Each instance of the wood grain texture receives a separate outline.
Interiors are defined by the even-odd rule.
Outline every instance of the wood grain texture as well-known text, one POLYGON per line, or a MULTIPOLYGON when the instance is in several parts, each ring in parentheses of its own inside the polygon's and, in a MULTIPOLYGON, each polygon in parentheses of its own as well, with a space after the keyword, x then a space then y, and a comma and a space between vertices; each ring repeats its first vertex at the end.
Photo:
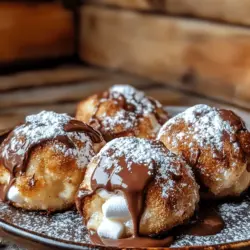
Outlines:
POLYGON ((67 66, 63 67, 59 67, 54 69, 49 69, 29 71, 25 71, 5 76, 0 76, 0 91, 10 91, 16 89, 26 88, 31 87, 35 87, 67 84, 96 79, 100 79, 103 77, 108 77, 108 73, 97 69, 79 66, 67 66))
POLYGON ((0 4, 0 63, 5 63, 12 62, 15 60, 26 60, 35 59, 54 58, 62 56, 68 56, 74 54, 74 33, 73 16, 71 12, 66 10, 58 2, 46 3, 26 3, 16 2, 12 3, 2 2, 0 4))
POLYGON ((119 7, 124 8, 134 9, 146 11, 158 11, 162 13, 172 14, 177 15, 187 15, 200 18, 216 20, 225 22, 230 23, 244 25, 250 25, 250 0, 94 0, 95 3, 99 4, 110 5, 119 7))
POLYGON ((110 72, 110 71, 77 66, 75 67, 63 67, 58 69, 24 72, 12 76, 0 77, 0 85, 2 89, 0 93, 0 112, 6 112, 8 108, 37 105, 44 105, 57 103, 78 101, 96 92, 99 92, 104 90, 110 86, 116 84, 132 84, 139 88, 149 86, 152 82, 143 78, 129 75, 130 74, 119 74, 110 72))
MULTIPOLYGON (((85 88, 90 90, 86 92, 79 97, 79 95, 75 95, 74 86, 72 89, 61 86, 57 87, 61 96, 53 96, 54 92, 49 94, 49 89, 44 89, 36 88, 32 93, 28 92, 24 92, 22 95, 23 98, 19 98, 16 102, 17 97, 17 93, 13 93, 13 95, 7 96, 12 100, 14 107, 5 107, 0 109, 0 130, 4 129, 9 128, 18 124, 24 120, 25 116, 37 113, 43 110, 51 110, 60 113, 67 113, 71 115, 75 114, 77 103, 81 100, 87 97, 91 94, 99 92, 101 89, 104 90, 108 88, 109 84, 98 83, 93 89, 92 83, 85 84, 85 88), (71 102, 68 98, 68 102, 56 103, 57 100, 63 98, 65 101, 65 96, 62 94, 68 91, 72 101, 71 102), (50 98, 43 101, 41 97, 50 94, 51 94, 50 98), (36 100, 28 98, 32 95, 39 99, 36 100), (18 102, 19 106, 15 106, 18 102), (39 93, 41 98, 39 98, 39 93)), ((153 87, 146 84, 139 84, 139 86, 135 80, 135 82, 131 82, 133 85, 138 87, 143 90, 149 95, 155 98, 165 105, 176 106, 189 106, 201 103, 205 103, 211 105, 218 104, 214 102, 205 98, 194 96, 177 91, 158 86, 153 87)))
POLYGON ((160 82, 180 88, 246 107, 250 109, 250 30, 246 28, 238 28, 204 22, 198 22, 189 20, 170 17, 142 14, 127 10, 118 10, 86 5, 82 7, 81 14, 81 39, 80 55, 83 60, 93 64, 134 73, 154 80, 160 82))
MULTIPOLYGON (((201 103, 205 103, 211 105, 223 105, 223 107, 234 108, 229 105, 225 106, 225 103, 219 103, 201 96, 195 95, 167 87, 163 84, 156 83, 150 80, 143 78, 126 74, 113 72, 98 68, 79 66, 65 66, 55 69, 35 71, 29 71, 0 78, 0 82, 5 83, 9 83, 14 82, 10 89, 3 90, 0 94, 0 130, 11 127, 23 121, 25 116, 37 113, 43 110, 52 110, 61 113, 68 113, 74 115, 77 103, 81 100, 92 94, 105 90, 112 85, 117 84, 130 84, 146 92, 146 94, 158 99, 162 104, 170 106, 189 106, 201 103), (41 79, 32 87, 30 87, 32 80, 41 79), (18 80, 21 84, 18 89, 12 87, 18 86, 18 80), (64 84, 59 85, 60 81, 64 84), (24 83, 26 78, 27 84, 24 83), (70 82, 67 84, 63 83, 70 82)), ((245 112, 245 117, 250 114, 245 112)))

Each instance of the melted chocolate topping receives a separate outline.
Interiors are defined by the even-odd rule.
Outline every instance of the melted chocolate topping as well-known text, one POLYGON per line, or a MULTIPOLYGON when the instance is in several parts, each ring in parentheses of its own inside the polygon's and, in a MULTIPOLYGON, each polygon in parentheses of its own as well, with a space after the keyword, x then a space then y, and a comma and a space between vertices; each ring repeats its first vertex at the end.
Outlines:
POLYGON ((3 186, 0 188, 0 192, 2 199, 6 200, 6 194, 13 183, 16 177, 24 173, 25 173, 31 150, 49 140, 55 140, 62 143, 70 148, 75 148, 76 146, 67 133, 72 132, 86 133, 94 143, 98 143, 102 141, 102 137, 101 134, 85 123, 75 120, 68 116, 63 114, 61 115, 51 112, 41 112, 40 114, 32 116, 26 117, 26 123, 17 127, 11 131, 2 143, 0 147, 0 162, 10 173, 11 178, 8 187, 3 186), (46 131, 50 129, 53 124, 55 129, 46 134, 46 131))
MULTIPOLYGON (((91 187, 94 192, 86 193, 83 195, 79 196, 78 203, 86 196, 91 195, 101 188, 105 188, 108 192, 115 192, 116 190, 120 190, 124 193, 132 219, 133 225, 133 233, 132 237, 123 239, 116 240, 106 239, 100 238, 96 233, 90 236, 92 242, 96 244, 121 247, 139 247, 143 246, 152 247, 168 246, 174 241, 172 236, 167 237, 163 239, 155 239, 147 237, 141 237, 139 234, 139 229, 140 219, 143 212, 144 195, 146 188, 155 175, 155 168, 150 170, 148 166, 134 163, 130 166, 130 171, 126 166, 126 162, 123 156, 119 160, 119 165, 124 166, 120 172, 116 173, 114 166, 111 168, 105 170, 105 173, 100 173, 97 167, 92 175, 91 182, 91 187), (103 174, 108 176, 105 183, 103 181, 103 174), (138 181, 138 176, 140 176, 140 181, 138 181), (117 180, 121 180, 120 182, 117 180)), ((77 207, 81 212, 81 205, 77 207)))
MULTIPOLYGON (((97 114, 98 114, 101 104, 106 101, 110 99, 116 101, 120 108, 126 111, 125 114, 125 119, 129 121, 129 117, 131 112, 136 117, 136 121, 142 117, 143 117, 143 112, 137 112, 137 108, 134 104, 130 103, 122 92, 116 92, 116 90, 109 89, 111 90, 107 91, 106 91, 98 95, 97 96, 99 102, 96 107, 95 111, 92 115, 89 121, 89 124, 93 126, 97 129, 100 130, 103 135, 103 136, 106 141, 110 141, 111 139, 116 138, 123 136, 123 134, 131 136, 136 136, 134 129, 124 129, 124 130, 114 134, 112 132, 105 130, 106 126, 104 126, 102 120, 98 118, 97 114)), ((150 97, 144 97, 147 98, 149 102, 152 107, 152 112, 155 116, 159 124, 162 125, 165 123, 168 118, 167 114, 166 112, 162 112, 161 116, 157 110, 161 106, 157 101, 150 97)), ((133 89, 134 91, 132 97, 135 101, 136 100, 135 96, 137 92, 136 91, 138 90, 133 89)), ((133 127, 137 127, 137 121, 136 123, 133 127)), ((128 87, 128 86, 123 86, 123 89, 124 88, 128 87)), ((133 88, 129 86, 128 88, 133 88)), ((143 92, 138 92, 141 93, 143 92)))
MULTIPOLYGON (((133 227, 133 232, 132 237, 115 240, 102 238, 95 232, 94 234, 90 234, 91 241, 95 244, 122 247, 152 247, 169 246, 173 241, 173 236, 168 235, 164 238, 158 239, 151 237, 142 237, 139 232, 139 227, 144 208, 145 195, 149 184, 152 180, 156 178, 156 173, 158 173, 158 163, 153 156, 151 168, 149 166, 150 162, 144 163, 142 158, 139 162, 129 161, 129 167, 128 164, 128 159, 130 156, 121 155, 113 161, 109 158, 116 153, 114 153, 116 149, 109 147, 103 154, 91 176, 91 190, 80 190, 76 201, 77 207, 79 212, 82 213, 83 209, 83 199, 96 193, 97 190, 104 189, 110 192, 115 192, 118 190, 122 191, 126 199, 129 211, 132 219, 133 227), (100 167, 105 165, 106 157, 113 163, 107 167, 100 167)), ((161 143, 156 141, 150 141, 152 147, 166 148, 161 143)), ((131 137, 120 139, 131 141, 140 139, 131 137)), ((181 176, 176 175, 177 181, 180 180, 181 176)), ((154 150, 150 153, 156 153, 154 150)))
POLYGON ((0 133, 0 145, 2 143, 9 134, 13 128, 11 129, 1 130, 0 133))
POLYGON ((88 135, 94 143, 100 143, 102 140, 101 134, 96 130, 94 129, 90 126, 85 123, 82 122, 78 120, 74 120, 72 119, 66 124, 65 124, 64 128, 65 132, 83 132, 88 134, 88 135))
POLYGON ((110 192, 114 192, 116 190, 120 190, 124 193, 132 219, 133 225, 133 237, 139 237, 139 224, 141 215, 143 211, 144 191, 147 185, 154 177, 154 170, 149 170, 147 165, 145 166, 133 163, 131 166, 131 171, 126 167, 124 157, 121 157, 119 164, 124 167, 122 169, 117 175, 114 168, 106 169, 105 173, 109 176, 107 180, 107 183, 103 183, 103 179, 102 175, 95 170, 93 174, 91 180, 91 186, 92 190, 96 190, 102 188, 104 188, 110 192), (119 184, 117 181, 118 179, 122 180, 119 184), (140 181, 138 181, 138 176, 140 176, 140 181))

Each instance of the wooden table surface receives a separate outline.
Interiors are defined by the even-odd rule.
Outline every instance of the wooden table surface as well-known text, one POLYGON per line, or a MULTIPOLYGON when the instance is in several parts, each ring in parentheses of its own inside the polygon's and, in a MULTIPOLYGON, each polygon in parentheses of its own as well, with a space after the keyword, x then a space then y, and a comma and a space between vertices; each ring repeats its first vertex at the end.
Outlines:
MULTIPOLYGON (((65 112, 74 115, 77 102, 94 93, 102 91, 114 84, 130 84, 144 91, 148 94, 156 98, 165 105, 178 106, 188 106, 200 103, 204 103, 214 105, 224 105, 230 108, 235 108, 235 106, 215 100, 209 99, 203 96, 180 91, 172 87, 168 87, 163 84, 129 74, 117 73, 99 68, 89 67, 78 65, 66 65, 45 70, 37 70, 21 72, 5 76, 0 76, 0 130, 12 127, 22 121, 26 115, 35 113, 44 110, 53 110, 57 112, 65 112)), ((240 108, 243 112, 243 116, 248 114, 249 110, 240 108)))

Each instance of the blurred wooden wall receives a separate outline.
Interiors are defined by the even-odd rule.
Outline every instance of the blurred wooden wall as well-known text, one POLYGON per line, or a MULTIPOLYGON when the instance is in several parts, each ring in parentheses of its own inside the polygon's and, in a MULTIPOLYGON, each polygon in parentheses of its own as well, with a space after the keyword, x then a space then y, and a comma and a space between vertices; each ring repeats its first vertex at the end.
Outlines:
POLYGON ((73 13, 63 8, 62 4, 56 1, 45 2, 39 1, 0 1, 0 64, 5 64, 25 60, 35 60, 56 58, 72 56, 74 53, 74 24, 73 13))
POLYGON ((137 0, 91 0, 81 7, 81 20, 80 55, 83 61, 106 68, 116 69, 140 75, 176 88, 200 94, 250 109, 250 0, 137 0))

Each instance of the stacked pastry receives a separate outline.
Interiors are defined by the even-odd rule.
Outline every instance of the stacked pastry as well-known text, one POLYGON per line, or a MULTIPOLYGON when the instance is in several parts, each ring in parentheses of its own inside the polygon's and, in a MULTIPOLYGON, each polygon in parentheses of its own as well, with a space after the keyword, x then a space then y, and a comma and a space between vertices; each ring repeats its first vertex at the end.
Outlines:
POLYGON ((170 119, 167 113, 159 102, 130 86, 116 85, 103 93, 94 95, 82 101, 78 106, 75 120, 65 114, 46 112, 27 117, 25 123, 6 134, 0 148, 0 188, 2 201, 8 201, 14 206, 32 210, 45 210, 52 211, 66 209, 72 206, 75 200, 77 208, 83 217, 83 222, 89 230, 90 239, 95 244, 124 247, 153 247, 169 245, 172 239, 168 232, 180 225, 187 223, 197 210, 200 199, 215 199, 240 196, 250 185, 250 135, 241 118, 231 111, 202 105, 197 105, 170 119))

